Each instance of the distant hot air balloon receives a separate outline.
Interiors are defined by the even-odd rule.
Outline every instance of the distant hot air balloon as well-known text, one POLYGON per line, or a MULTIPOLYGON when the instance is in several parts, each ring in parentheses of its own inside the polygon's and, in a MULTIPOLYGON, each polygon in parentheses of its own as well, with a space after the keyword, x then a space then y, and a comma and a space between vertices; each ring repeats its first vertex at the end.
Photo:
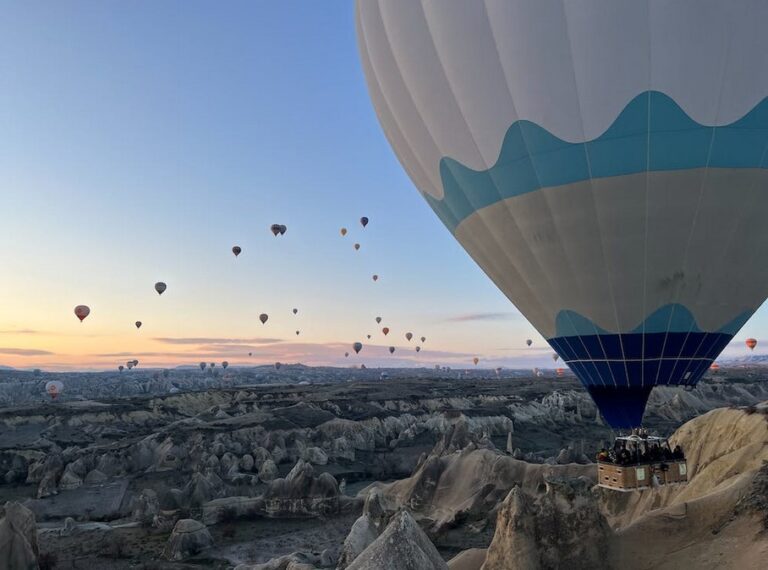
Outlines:
POLYGON ((199 366, 202 372, 203 371, 204 371, 206 367, 206 363, 205 362, 201 362, 200 361, 199 366))
POLYGON ((369 219, 366 217, 364 216, 360 218, 360 222, 363 228, 364 228, 368 225, 369 219))
POLYGON ((426 340, 426 337, 425 336, 421 336, 421 341, 423 344, 426 340))
POLYGON ((266 313, 262 313, 261 315, 260 313, 259 319, 263 325, 264 324, 267 322, 267 321, 269 317, 268 316, 266 313))
POLYGON ((379 277, 377 274, 374 274, 372 277, 372 278, 374 282, 378 281, 379 277))
POLYGON ((372 335, 368 334, 366 335, 367 339, 369 339, 372 337, 370 336, 372 335))
POLYGON ((137 329, 141 328, 142 324, 142 322, 141 321, 137 321, 136 320, 135 325, 137 329))
POLYGON ((421 348, 421 346, 417 346, 416 345, 415 350, 417 353, 420 352, 421 348))
POLYGON ((280 225, 280 235, 284 235, 286 233, 287 229, 288 228, 284 225, 280 225))
POLYGON ((365 364, 361 364, 360 367, 363 371, 364 370, 367 368, 365 364))
POLYGON ((393 354, 395 351, 396 350, 394 346, 390 346, 388 350, 389 350, 390 354, 393 354))
POLYGON ((127 361, 126 363, 126 367, 130 370, 132 369, 134 365, 133 361, 127 361))
POLYGON ((249 357, 252 357, 252 354, 254 353, 250 352, 248 354, 249 357))
POLYGON ((413 334, 411 332, 407 332, 405 335, 405 337, 409 342, 413 338, 413 334))
POLYGON ((345 358, 349 356, 349 353, 347 352, 346 351, 344 355, 345 357, 345 358))
POLYGON ((139 362, 139 360, 138 359, 134 359, 132 362, 134 366, 138 366, 139 362))
POLYGON ((556 371, 556 373, 558 377, 562 377, 564 374, 564 369, 562 368, 557 368, 556 371))
POLYGON ((166 291, 167 287, 166 283, 162 282, 157 282, 154 287, 156 291, 159 295, 161 295, 166 291))
POLYGON ((388 335, 388 334, 390 330, 388 327, 383 327, 382 330, 382 332, 385 336, 388 335))
POLYGON ((90 314, 90 308, 85 305, 79 305, 74 308, 74 313, 81 322, 90 314))
POLYGON ((299 330, 296 330, 295 333, 297 336, 301 333, 300 332, 299 330))
POLYGON ((378 325, 379 324, 380 324, 382 320, 383 319, 379 316, 378 315, 375 319, 378 325))
POLYGON ((236 258, 238 256, 242 251, 241 247, 236 245, 232 247, 232 251, 236 258))
POLYGON ((526 341, 526 345, 530 347, 532 345, 533 341, 531 339, 527 339, 526 341))
POLYGON ((274 236, 277 237, 281 232, 281 226, 278 224, 273 224, 269 227, 274 236))
POLYGON ((298 312, 298 309, 297 308, 293 308, 292 311, 295 316, 298 312))
POLYGON ((53 399, 55 400, 61 393, 63 391, 64 385, 61 381, 54 380, 46 383, 45 386, 46 393, 53 399))
POLYGON ((124 370, 124 366, 122 365, 118 365, 118 369, 120 373, 121 372, 124 370))
POLYGON ((279 362, 275 362, 274 367, 276 370, 280 370, 280 369, 282 366, 283 365, 279 362))
POLYGON ((478 357, 474 357, 473 360, 473 361, 476 366, 479 362, 479 358, 478 357))
POLYGON ((215 362, 212 362, 208 365, 210 365, 210 368, 215 368, 216 364, 215 362))
POLYGON ((768 99, 768 35, 760 24, 768 19, 768 3, 751 0, 716 2, 638 0, 615 2, 358 0, 356 14, 358 45, 372 102, 391 146, 418 189, 455 238, 541 334, 584 385, 605 420, 615 430, 640 426, 650 393, 656 385, 694 385, 768 295, 768 271, 762 246, 768 237, 768 194, 764 189, 768 99), (728 240, 712 228, 726 220, 728 240))
POLYGON ((342 237, 346 236, 347 233, 347 229, 343 227, 340 229, 340 233, 342 237))
POLYGON ((560 356, 556 353, 553 353, 551 356, 554 362, 558 361, 559 357, 560 356))
POLYGON ((746 346, 751 350, 754 350, 757 344, 757 340, 753 338, 747 338, 745 342, 746 346))
POLYGON ((362 343, 358 342, 355 342, 353 345, 353 349, 357 355, 359 353, 363 347, 362 343))
POLYGON ((356 251, 360 249, 360 247, 361 247, 359 243, 355 243, 354 246, 353 246, 356 251))
POLYGON ((710 367, 710 371, 711 370, 716 373, 717 372, 720 370, 720 366, 718 363, 714 362, 713 362, 710 367))
POLYGON ((225 370, 229 365, 228 361, 224 361, 222 362, 222 366, 225 370))

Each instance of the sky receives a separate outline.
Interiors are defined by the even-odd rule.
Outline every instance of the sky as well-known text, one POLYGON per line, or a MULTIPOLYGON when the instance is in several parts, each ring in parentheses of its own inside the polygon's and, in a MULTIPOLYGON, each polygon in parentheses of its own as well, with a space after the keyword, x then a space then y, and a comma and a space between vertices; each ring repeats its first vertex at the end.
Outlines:
MULTIPOLYGON (((235 365, 292 362, 321 365, 469 366, 476 355, 486 367, 552 366, 551 349, 454 240, 415 189, 386 142, 369 99, 356 47, 352 1, 266 0, 216 2, 174 1, 33 2, 4 3, 0 30, 0 365, 51 370, 108 369, 135 357, 148 366, 171 366, 225 360, 235 365), (78 303, 91 306, 91 315, 81 324, 72 312, 78 303), (403 336, 408 331, 427 338, 420 353, 403 336), (275 238, 268 229, 273 222, 287 225, 286 235, 275 238), (162 297, 152 290, 156 280, 169 284, 162 297), (355 340, 366 345, 358 357, 350 349, 355 340), (365 230, 357 222, 362 215, 371 219, 365 230), (230 251, 234 244, 244 249, 238 259, 230 251), (270 314, 266 326, 259 322, 260 313, 270 314), (391 358, 386 350, 390 344, 399 348, 391 358), (386 338, 379 330, 385 324, 392 330, 386 338)), ((768 313, 762 309, 738 336, 728 354, 742 355, 745 336, 766 336, 768 313)))

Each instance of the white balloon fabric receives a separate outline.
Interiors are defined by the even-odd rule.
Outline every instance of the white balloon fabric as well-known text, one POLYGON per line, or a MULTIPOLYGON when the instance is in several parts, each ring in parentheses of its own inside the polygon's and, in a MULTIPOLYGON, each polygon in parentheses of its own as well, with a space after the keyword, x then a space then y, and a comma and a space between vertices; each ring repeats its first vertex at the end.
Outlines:
POLYGON ((768 245, 768 228, 763 219, 768 207, 768 33, 768 2, 757 0, 485 0, 358 0, 356 14, 358 44, 370 94, 384 131, 406 171, 445 225, 487 274, 532 323, 586 386, 608 423, 617 429, 639 426, 650 391, 655 385, 695 385, 717 356, 768 295, 768 267, 761 258, 768 245))

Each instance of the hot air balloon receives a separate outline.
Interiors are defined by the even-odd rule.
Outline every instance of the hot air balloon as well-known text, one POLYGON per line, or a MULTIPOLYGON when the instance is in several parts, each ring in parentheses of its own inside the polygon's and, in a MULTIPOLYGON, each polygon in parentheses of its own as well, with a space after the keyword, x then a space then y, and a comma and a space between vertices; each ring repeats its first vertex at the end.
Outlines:
POLYGON ((293 308, 292 311, 295 316, 298 312, 298 309, 297 308, 293 308))
POLYGON ((388 335, 388 334, 390 330, 388 327, 383 327, 382 330, 382 332, 385 336, 388 335))
POLYGON ((762 258, 768 238, 768 192, 764 192, 764 159, 768 129, 762 118, 768 110, 768 35, 758 23, 768 21, 768 3, 751 0, 724 2, 609 2, 530 2, 431 2, 358 0, 356 12, 358 44, 371 98, 387 138, 420 192, 456 239, 558 353, 590 393, 606 422, 616 430, 640 426, 650 391, 657 385, 696 385, 708 367, 768 295, 768 267, 762 258))
POLYGON ((167 287, 166 283, 162 282, 156 282, 154 286, 155 289, 158 294, 161 295, 164 293, 167 288, 167 287))
POLYGON ((355 342, 353 345, 353 349, 357 355, 359 353, 363 347, 362 343, 358 342, 355 342))
POLYGON ((710 365, 710 370, 715 373, 719 371, 720 370, 720 366, 718 363, 714 362, 710 365))
POLYGON ((278 224, 273 224, 269 227, 274 236, 276 237, 281 234, 281 226, 278 224))
POLYGON ((389 350, 390 354, 393 354, 395 352, 395 348, 394 346, 390 346, 388 350, 389 350))
POLYGON ((299 330, 296 330, 295 333, 297 336, 301 333, 300 332, 299 330))
POLYGON ((477 365, 479 363, 479 359, 478 357, 474 357, 473 360, 474 365, 477 365))
POLYGON ((74 308, 74 313, 81 322, 90 314, 90 308, 85 305, 79 305, 74 308))
POLYGON ((559 356, 557 353, 553 353, 551 356, 552 360, 556 362, 558 361, 559 357, 559 356))
POLYGON ((421 348, 420 346, 416 346, 415 349, 415 350, 417 353, 420 352, 421 348))
POLYGON ((372 278, 374 282, 378 281, 379 277, 377 274, 374 274, 372 277, 372 278))
POLYGON ((372 337, 370 336, 372 335, 368 334, 366 335, 367 339, 369 339, 372 337))
POLYGON ((139 360, 138 359, 134 359, 132 362, 134 366, 138 366, 139 362, 139 360))
POLYGON ((340 233, 342 237, 346 236, 347 233, 347 229, 343 227, 340 229, 340 233))
POLYGON ((526 344, 529 348, 532 345, 533 341, 531 339, 527 339, 526 342, 526 344))
POLYGON ((203 371, 204 371, 206 367, 206 363, 205 362, 201 362, 200 361, 199 366, 202 372, 203 371))
POLYGON ((248 355, 250 357, 252 357, 252 352, 249 352, 248 355))
POLYGON ((421 336, 420 341, 421 339, 422 344, 423 343, 426 341, 426 337, 425 336, 421 336))
POLYGON ((286 233, 287 229, 288 228, 284 225, 280 225, 280 235, 284 235, 286 233))
POLYGON ((133 361, 127 361, 126 363, 126 367, 130 370, 132 369, 134 365, 133 361))
POLYGON ((236 245, 232 247, 232 251, 236 258, 238 256, 242 251, 241 247, 236 245))
POLYGON ((745 342, 746 346, 751 350, 754 350, 757 344, 757 340, 753 338, 747 338, 745 342))
POLYGON ((345 357, 346 359, 349 355, 348 351, 347 353, 346 351, 344 355, 345 357))
POLYGON ((380 325, 382 318, 380 316, 377 316, 375 319, 378 325, 379 323, 380 325))
POLYGON ((267 322, 267 321, 269 317, 268 316, 266 313, 262 313, 261 315, 260 313, 259 319, 263 325, 264 324, 267 322))
POLYGON ((142 322, 141 321, 137 321, 136 320, 135 325, 137 329, 141 328, 142 324, 142 322))
POLYGON ((212 362, 209 364, 210 368, 215 368, 216 364, 215 362, 212 362))
POLYGON ((122 365, 118 365, 118 369, 120 373, 121 372, 124 370, 124 366, 122 365))
POLYGON ((564 369, 562 368, 557 368, 556 371, 556 373, 558 377, 562 377, 564 374, 564 369))
POLYGON ((405 337, 409 342, 413 338, 413 334, 411 332, 407 332, 405 335, 405 337))
POLYGON ((369 221, 370 220, 366 217, 364 216, 360 218, 360 222, 363 228, 364 228, 368 225, 369 221))
POLYGON ((356 251, 360 249, 360 245, 359 243, 355 243, 354 246, 353 246, 356 251))
POLYGON ((280 370, 280 369, 282 366, 283 365, 279 362, 275 362, 274 367, 276 370, 280 370))
POLYGON ((55 400, 61 393, 63 391, 64 385, 61 381, 54 380, 46 383, 45 388, 46 393, 53 399, 55 400))
POLYGON ((228 361, 224 361, 222 362, 222 366, 225 370, 229 365, 228 361))

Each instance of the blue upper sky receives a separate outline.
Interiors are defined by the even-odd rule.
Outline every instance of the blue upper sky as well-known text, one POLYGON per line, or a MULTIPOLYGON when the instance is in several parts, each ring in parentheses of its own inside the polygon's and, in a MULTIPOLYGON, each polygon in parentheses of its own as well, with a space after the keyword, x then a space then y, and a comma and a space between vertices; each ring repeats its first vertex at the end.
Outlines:
MULTIPOLYGON (((375 344, 406 346, 404 331, 429 337, 419 357, 404 348, 395 364, 468 363, 475 354, 487 365, 546 364, 549 348, 524 352, 525 338, 541 339, 460 247, 416 191, 387 144, 369 100, 357 53, 351 1, 234 1, 220 2, 176 1, 6 2, 0 20, 0 262, 0 299, 6 309, 0 317, 0 364, 111 367, 129 353, 158 364, 196 361, 195 354, 223 355, 235 362, 263 337, 286 340, 282 349, 263 353, 264 360, 345 363, 343 347, 372 333, 375 344), (91 306, 93 313, 81 326, 70 312, 80 302, 91 306), (274 222, 288 225, 286 236, 274 239, 267 228, 274 222), (373 319, 380 314, 393 332, 385 341, 373 319), (158 279, 168 282, 168 292, 159 299, 151 289, 158 279), (256 320, 261 311, 271 314, 266 328, 256 320), (372 220, 364 231, 356 221, 364 214, 372 220), (244 249, 238 260, 229 251, 236 243, 244 249), (194 344, 189 338, 208 338, 208 344, 194 344), (134 320, 144 321, 140 333, 133 326, 134 320), (350 231, 344 239, 338 233, 343 225, 350 231)), ((759 337, 767 323, 760 313, 743 332, 759 337)))

